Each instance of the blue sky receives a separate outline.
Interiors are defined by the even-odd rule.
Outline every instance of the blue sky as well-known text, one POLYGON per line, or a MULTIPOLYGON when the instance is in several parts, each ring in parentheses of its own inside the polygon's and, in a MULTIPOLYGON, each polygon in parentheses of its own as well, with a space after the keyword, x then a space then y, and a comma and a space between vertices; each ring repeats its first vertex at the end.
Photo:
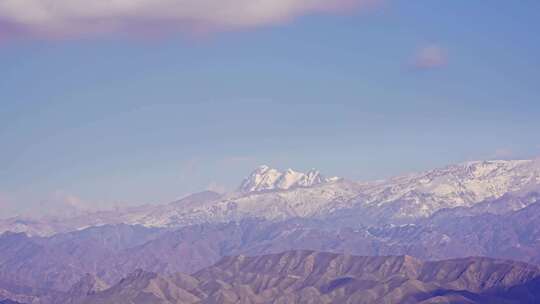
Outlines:
POLYGON ((364 180, 384 177, 474 159, 509 158, 531 158, 540 155, 540 103, 538 99, 540 91, 540 2, 534 1, 507 2, 433 1, 387 1, 374 8, 352 11, 347 14, 331 12, 296 14, 285 21, 195 35, 180 31, 149 38, 113 34, 62 38, 8 35, 0 44, 0 197, 1 217, 29 211, 36 213, 51 204, 73 201, 94 207, 166 202, 188 193, 206 189, 233 189, 254 166, 265 163, 280 168, 292 167, 301 170, 317 167, 326 174, 364 180))

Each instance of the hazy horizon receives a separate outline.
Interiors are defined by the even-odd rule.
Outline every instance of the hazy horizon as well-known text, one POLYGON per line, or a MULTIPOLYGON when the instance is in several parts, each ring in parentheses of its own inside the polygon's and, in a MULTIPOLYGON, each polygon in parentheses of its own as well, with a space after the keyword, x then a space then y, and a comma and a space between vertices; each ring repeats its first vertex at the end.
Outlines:
POLYGON ((540 47, 540 1, 291 0, 0 0, 0 304, 220 304, 461 303, 480 304, 503 303, 540 304, 540 47))
POLYGON ((70 5, 59 0, 64 9, 52 12, 33 1, 0 3, 0 137, 3 143, 0 152, 0 216, 4 217, 22 212, 35 213, 53 204, 74 203, 93 208, 168 202, 189 193, 207 189, 233 190, 253 168, 261 164, 304 171, 314 167, 329 176, 341 176, 356 180, 373 180, 472 160, 534 158, 540 154, 539 122, 540 46, 534 30, 540 26, 540 4, 529 0, 513 6, 501 0, 487 4, 458 1, 443 4, 400 1, 336 1, 334 5, 316 1, 308 4, 295 0, 253 11, 240 5, 226 17, 213 14, 220 3, 192 4, 189 10, 165 10, 141 0, 141 15, 133 19, 128 7, 70 5), (92 22, 94 17, 104 21, 99 26, 92 22))

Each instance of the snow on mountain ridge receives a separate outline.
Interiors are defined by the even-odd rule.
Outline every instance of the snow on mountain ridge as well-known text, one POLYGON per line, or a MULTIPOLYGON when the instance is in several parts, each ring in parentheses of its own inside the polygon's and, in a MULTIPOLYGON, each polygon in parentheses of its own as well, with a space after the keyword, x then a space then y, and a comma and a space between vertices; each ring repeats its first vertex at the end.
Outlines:
POLYGON ((428 216, 434 212, 443 208, 451 208, 463 206, 468 207, 485 200, 498 198, 509 192, 514 192, 533 184, 540 184, 540 167, 533 160, 518 160, 510 161, 495 160, 491 161, 476 161, 453 165, 420 173, 396 177, 385 181, 365 184, 362 191, 367 197, 366 204, 378 206, 397 201, 409 201, 410 209, 403 215, 428 216))
POLYGON ((284 172, 265 166, 258 167, 242 184, 240 192, 231 194, 221 199, 198 205, 193 208, 179 208, 165 212, 161 210, 143 219, 142 224, 148 226, 172 226, 208 222, 236 220, 246 217, 257 217, 274 220, 298 217, 324 217, 337 211, 358 208, 376 213, 376 217, 398 220, 412 220, 427 217, 444 208, 468 207, 488 199, 496 199, 507 193, 522 189, 530 184, 540 184, 540 169, 532 165, 532 161, 484 161, 454 165, 419 173, 396 177, 385 181, 362 183, 346 181, 330 182, 317 171, 313 170, 307 173, 297 172, 291 169, 284 172))
POLYGON ((239 192, 245 193, 278 190, 287 190, 296 187, 310 187, 316 185, 337 181, 339 178, 326 178, 318 171, 314 169, 311 170, 306 173, 294 171, 295 170, 289 168, 284 173, 265 165, 262 165, 253 171, 242 183, 239 188, 239 192))
POLYGON ((470 207, 479 203, 499 198, 506 194, 521 192, 525 193, 531 189, 540 189, 540 161, 524 161, 486 161, 470 162, 392 178, 387 180, 362 183, 340 179, 326 179, 316 169, 305 173, 297 172, 291 169, 281 172, 266 166, 259 167, 243 182, 238 192, 234 192, 223 195, 211 194, 198 194, 168 205, 146 207, 118 212, 102 212, 63 221, 53 225, 49 222, 28 223, 21 226, 18 221, 0 221, 0 231, 14 230, 21 231, 31 229, 43 232, 46 227, 51 233, 59 229, 66 230, 89 226, 115 223, 138 224, 150 227, 179 227, 196 224, 234 221, 249 217, 277 220, 299 217, 306 218, 314 217, 318 218, 333 217, 340 219, 353 216, 356 224, 385 223, 411 223, 418 219, 427 217, 442 209, 450 209, 458 207, 470 207))

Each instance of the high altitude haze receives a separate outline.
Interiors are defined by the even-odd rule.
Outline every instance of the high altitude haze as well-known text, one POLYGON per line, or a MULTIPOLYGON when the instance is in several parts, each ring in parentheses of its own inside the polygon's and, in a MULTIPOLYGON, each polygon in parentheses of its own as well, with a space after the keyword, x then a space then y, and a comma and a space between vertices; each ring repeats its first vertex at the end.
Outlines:
POLYGON ((475 2, 458 0, 439 3, 420 1, 260 1, 261 7, 251 7, 251 1, 178 1, 182 4, 166 10, 171 1, 156 1, 149 10, 149 1, 115 1, 111 7, 84 1, 0 1, 0 217, 66 210, 65 205, 85 209, 168 202, 193 192, 208 189, 220 192, 235 190, 240 179, 255 167, 264 163, 283 171, 290 167, 306 172, 315 166, 327 175, 357 180, 372 180, 472 160, 497 159, 532 159, 540 155, 539 120, 540 43, 535 29, 540 28, 540 2, 522 1, 516 4, 505 1, 475 2), (228 11, 224 3, 236 9, 228 11))

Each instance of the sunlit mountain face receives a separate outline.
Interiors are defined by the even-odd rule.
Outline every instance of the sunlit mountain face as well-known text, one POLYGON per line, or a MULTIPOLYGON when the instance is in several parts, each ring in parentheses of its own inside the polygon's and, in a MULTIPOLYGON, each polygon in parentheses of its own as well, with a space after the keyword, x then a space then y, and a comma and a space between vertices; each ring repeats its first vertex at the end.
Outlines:
POLYGON ((0 304, 438 304, 540 304, 540 85, 540 1, 509 2, 370 0, 93 0, 0 0, 0 304))

